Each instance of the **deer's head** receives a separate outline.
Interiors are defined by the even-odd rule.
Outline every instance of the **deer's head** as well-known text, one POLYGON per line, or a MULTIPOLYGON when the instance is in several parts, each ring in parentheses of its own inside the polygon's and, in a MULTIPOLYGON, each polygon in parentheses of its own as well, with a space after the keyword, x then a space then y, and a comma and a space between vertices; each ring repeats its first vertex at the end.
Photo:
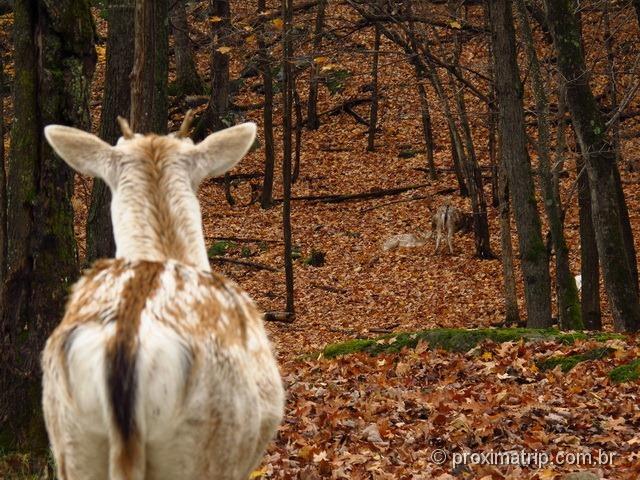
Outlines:
POLYGON ((256 124, 246 123, 214 133, 196 145, 187 137, 190 119, 189 113, 179 132, 166 136, 134 134, 125 119, 119 119, 123 135, 113 147, 94 135, 74 128, 52 125, 45 127, 45 135, 53 150, 72 168, 82 174, 102 179, 110 188, 112 195, 111 212, 117 251, 116 256, 134 260, 140 259, 158 261, 173 259, 204 269, 209 269, 202 228, 201 215, 197 195, 198 186, 205 178, 222 175, 236 165, 245 155, 253 143, 256 133, 256 124))

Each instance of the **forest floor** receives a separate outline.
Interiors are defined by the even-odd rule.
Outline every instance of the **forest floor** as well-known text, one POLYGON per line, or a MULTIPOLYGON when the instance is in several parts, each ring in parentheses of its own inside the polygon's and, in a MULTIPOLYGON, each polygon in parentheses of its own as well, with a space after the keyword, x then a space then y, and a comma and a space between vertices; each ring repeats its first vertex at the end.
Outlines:
MULTIPOLYGON (((350 479, 561 479, 571 471, 592 471, 597 478, 632 479, 640 478, 640 413, 634 363, 620 382, 610 378, 611 370, 640 358, 640 345, 636 336, 560 338, 555 334, 532 341, 520 337, 487 338, 466 350, 452 351, 419 339, 401 352, 356 352, 330 359, 322 353, 327 344, 353 339, 376 339, 378 332, 413 332, 439 328, 485 328, 501 325, 504 318, 501 262, 475 258, 472 236, 456 236, 454 254, 434 253, 433 242, 419 248, 382 251, 382 242, 391 235, 430 230, 430 217, 438 206, 448 201, 470 212, 469 201, 456 195, 447 130, 431 91, 437 164, 440 174, 436 181, 428 180, 415 81, 411 67, 393 45, 383 41, 380 69, 381 109, 375 152, 366 151, 366 127, 347 114, 321 116, 321 128, 303 133, 300 178, 292 189, 295 196, 367 192, 383 188, 422 185, 403 194, 374 200, 331 203, 294 200, 292 210, 294 244, 301 257, 294 262, 296 318, 292 324, 271 323, 267 326, 279 359, 288 394, 286 418, 263 463, 251 478, 350 479), (555 463, 531 462, 530 466, 454 465, 452 454, 508 451, 549 454, 555 463), (546 370, 541 363, 550 357, 582 354, 573 369, 563 373, 564 363, 546 370), (324 252, 324 265, 315 267, 304 261, 314 252, 324 252), (593 454, 593 463, 567 461, 566 455, 593 454), (612 465, 596 461, 599 453, 614 454, 612 465), (386 206, 388 201, 427 197, 386 206), (440 463, 440 449, 447 452, 447 460, 440 463)), ((213 260, 213 267, 242 285, 265 311, 284 309, 284 281, 280 206, 265 211, 251 201, 251 181, 238 182, 233 188, 236 205, 228 205, 220 182, 209 181, 200 193, 207 244, 217 256, 260 263, 279 270, 257 270, 213 260)), ((321 88, 319 112, 325 112, 347 100, 367 96, 373 33, 368 29, 355 32, 338 47, 331 45, 323 55, 349 73, 340 92, 333 94, 321 88)), ((563 201, 568 205, 565 227, 574 275, 579 273, 580 256, 574 154, 570 154, 561 184, 563 201)), ((200 7, 191 12, 191 25, 201 73, 208 79, 207 17, 200 7)), ((468 107, 481 164, 487 168, 486 107, 469 96, 468 107)), ((640 246, 640 175, 624 169, 623 179, 638 250, 640 246)), ((622 155, 632 166, 640 146, 637 123, 632 119, 623 124, 622 155)), ((78 215, 77 232, 81 250, 90 182, 80 178, 74 203, 78 215)), ((99 45, 93 104, 94 127, 98 126, 104 67, 104 47, 99 45)), ((484 41, 469 42, 462 57, 477 70, 487 71, 484 41)), ((335 5, 328 11, 328 25, 336 29, 358 19, 345 5, 335 5)), ((249 105, 263 100, 252 88, 261 81, 250 77, 234 100, 237 105, 249 105)), ((263 168, 263 149, 251 152, 234 173, 260 173, 263 168)), ((497 255, 500 251, 497 211, 490 207, 491 247, 497 255)), ((237 77, 248 60, 237 48, 232 51, 232 76, 237 77)), ((255 10, 254 2, 233 2, 238 18, 250 18, 255 10)), ((281 153, 280 96, 276 96, 276 152, 281 153)), ((179 97, 173 103, 171 121, 178 125, 186 108, 179 97)), ((635 25, 620 25, 620 37, 638 43, 635 25)), ((585 40, 596 56, 596 29, 585 28, 585 40)), ((242 112, 242 119, 262 124, 261 109, 242 112)), ((304 102, 308 86, 308 72, 302 72, 297 83, 304 102)), ((605 330, 612 331, 611 319, 602 295, 605 330)), ((306 12, 295 21, 310 26, 314 17, 306 12)), ((521 313, 524 317, 522 279, 518 278, 521 313)), ((392 337, 373 341, 380 346, 396 342, 392 337)), ((99 34, 106 35, 104 21, 97 15, 99 34)), ((367 104, 355 109, 367 119, 367 104)), ((276 198, 281 195, 280 181, 276 180, 276 198)), ((517 235, 513 231, 513 243, 517 258, 517 235)), ((488 180, 485 195, 492 198, 488 180)))

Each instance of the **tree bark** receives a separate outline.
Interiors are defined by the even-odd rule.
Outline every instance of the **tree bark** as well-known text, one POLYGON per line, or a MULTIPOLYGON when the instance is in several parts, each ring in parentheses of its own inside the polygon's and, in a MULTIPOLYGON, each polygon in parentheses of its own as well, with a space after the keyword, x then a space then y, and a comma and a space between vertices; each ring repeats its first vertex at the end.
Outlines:
POLYGON ((381 35, 379 24, 375 23, 374 42, 374 49, 372 59, 372 66, 371 75, 372 79, 371 88, 371 103, 369 123, 368 141, 367 150, 370 151, 375 151, 375 137, 378 120, 378 103, 379 99, 378 80, 379 55, 381 35))
MULTIPOLYGON (((319 83, 319 65, 314 61, 311 68, 311 74, 307 110, 307 125, 309 129, 316 130, 320 127, 319 117, 317 111, 317 106, 319 83)), ((318 2, 313 41, 313 56, 314 60, 319 54, 322 46, 322 41, 325 19, 326 4, 328 0, 321 0, 318 2)))
MULTIPOLYGON (((106 67, 100 126, 100 138, 113 145, 121 135, 116 119, 118 115, 128 119, 130 115, 131 74, 134 58, 134 38, 131 34, 134 30, 135 0, 109 0, 108 9, 108 33, 106 49, 106 67)), ((110 209, 111 192, 103 181, 96 178, 93 185, 91 201, 87 222, 87 264, 101 258, 115 256, 115 242, 113 234, 110 209)))
POLYGON ((138 133, 166 133, 168 113, 167 98, 168 66, 168 0, 136 0, 135 19, 135 41, 134 62, 131 79, 131 128, 138 133))
POLYGON ((499 167, 498 182, 499 194, 498 198, 499 202, 501 249, 501 256, 503 272, 503 282, 505 302, 505 325, 520 325, 520 319, 517 298, 511 231, 509 190, 507 176, 505 167, 502 163, 499 167))
POLYGON ((174 42, 175 68, 176 78, 175 80, 176 94, 179 95, 199 94, 203 92, 203 82, 197 70, 194 58, 194 54, 189 34, 189 29, 186 11, 186 4, 185 0, 174 0, 174 4, 170 11, 170 17, 174 42))
MULTIPOLYGON (((258 33, 258 52, 264 88, 264 95, 265 103, 263 111, 263 121, 265 152, 265 161, 263 185, 260 200, 261 207, 264 209, 270 208, 273 203, 273 187, 275 156, 274 147, 273 124, 273 81, 271 71, 271 61, 266 46, 265 37, 265 24, 262 24, 258 33)), ((258 0, 258 16, 266 11, 266 0, 258 0)))
POLYGON ((624 198, 616 185, 618 176, 615 153, 607 137, 605 122, 596 102, 588 82, 589 78, 582 49, 580 29, 574 12, 574 1, 546 0, 548 21, 551 30, 558 59, 558 68, 566 80, 567 101, 575 129, 585 160, 591 191, 592 212, 598 250, 605 285, 616 331, 637 331, 640 327, 640 307, 637 283, 634 274, 635 259, 629 259, 623 224, 624 209, 624 198))
POLYGON ((515 34, 510 0, 496 0, 490 3, 494 65, 497 99, 499 103, 501 150, 501 160, 506 166, 519 240, 521 263, 524 278, 525 296, 528 327, 543 328, 551 326, 550 280, 548 266, 548 256, 542 236, 540 219, 538 213, 524 127, 524 117, 522 100, 523 88, 519 77, 515 45, 515 34))
POLYGON ((584 170, 584 161, 579 157, 576 162, 576 169, 579 176, 577 180, 578 184, 578 201, 579 207, 581 258, 581 278, 582 282, 581 295, 581 311, 585 326, 589 330, 602 330, 599 280, 600 274, 598 253, 591 208, 591 194, 588 176, 584 170))
MULTIPOLYGON (((5 165, 5 156, 4 141, 5 137, 4 116, 4 80, 3 59, 4 51, 0 47, 0 295, 1 293, 1 287, 4 283, 5 272, 6 268, 6 258, 7 252, 6 248, 7 238, 7 206, 6 185, 7 179, 5 165)), ((2 317, 2 306, 0 306, 0 320, 2 317)))
POLYGON ((551 168, 551 156, 550 152, 551 134, 549 119, 549 102, 547 97, 526 9, 524 0, 515 0, 524 44, 530 66, 529 70, 535 101, 535 110, 538 127, 538 140, 536 144, 539 163, 539 169, 545 208, 550 228, 551 236, 556 258, 556 289, 558 305, 558 313, 560 328, 567 330, 580 330, 584 326, 581 318, 580 303, 575 281, 570 269, 569 260, 569 249, 564 236, 560 199, 554 186, 551 168))
POLYGON ((302 105, 299 93, 298 92, 295 77, 293 80, 293 99, 295 115, 295 143, 292 179, 292 183, 296 183, 300 175, 301 161, 302 138, 304 122, 302 112, 302 105))
POLYGON ((292 160, 292 117, 294 80, 293 63, 293 47, 291 38, 293 15, 293 0, 282 0, 282 10, 284 23, 283 38, 283 147, 283 163, 282 167, 283 177, 283 222, 284 254, 286 289, 286 311, 290 320, 295 317, 294 296, 294 278, 292 252, 292 233, 290 204, 291 200, 292 160))
POLYGON ((87 2, 80 0, 62 0, 55 2, 17 0, 14 7, 15 57, 14 119, 10 154, 7 199, 8 204, 7 273, 0 303, 2 307, 0 363, 0 420, 0 450, 20 448, 39 454, 47 452, 48 446, 40 405, 40 354, 48 335, 61 318, 69 286, 77 274, 77 258, 70 198, 73 190, 73 172, 57 157, 46 143, 42 134, 43 126, 53 123, 71 125, 86 129, 90 128, 89 109, 90 81, 95 64, 93 19, 87 2))
POLYGON ((417 78, 418 83, 417 86, 421 109, 421 120, 423 129, 423 133, 427 158, 427 166, 430 179, 435 180, 437 179, 437 173, 434 158, 434 143, 430 111, 425 86, 421 83, 423 78, 417 78))
MULTIPOLYGON (((475 254, 478 258, 485 259, 495 258, 490 246, 489 228, 483 182, 481 173, 475 152, 474 144, 470 124, 468 119, 464 97, 464 89, 456 85, 453 73, 449 72, 449 79, 453 86, 456 107, 465 143, 465 152, 462 163, 464 167, 465 174, 474 216, 474 237, 476 250, 475 254)), ((463 73, 459 67, 459 59, 462 52, 462 46, 457 32, 454 36, 453 62, 454 70, 457 74, 457 78, 464 78, 463 73)), ((454 8, 451 12, 454 16, 457 13, 454 8)))

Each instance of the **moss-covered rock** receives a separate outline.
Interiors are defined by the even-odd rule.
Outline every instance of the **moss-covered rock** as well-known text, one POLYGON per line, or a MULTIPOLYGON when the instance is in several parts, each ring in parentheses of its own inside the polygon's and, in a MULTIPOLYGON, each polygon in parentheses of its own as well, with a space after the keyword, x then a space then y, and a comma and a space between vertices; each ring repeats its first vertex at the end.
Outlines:
POLYGON ((611 380, 616 383, 621 383, 635 381, 640 379, 640 358, 630 363, 619 366, 613 369, 609 374, 611 380))
POLYGON ((597 334, 581 332, 561 332, 555 329, 499 328, 482 328, 480 329, 435 329, 416 332, 406 332, 390 334, 372 339, 359 339, 328 345, 321 353, 326 358, 332 358, 342 355, 358 352, 365 352, 373 355, 397 352, 405 348, 415 348, 421 341, 428 343, 431 348, 437 348, 457 352, 467 352, 483 341, 488 340, 499 343, 522 340, 527 341, 553 340, 565 344, 572 344, 577 340, 593 339, 599 342, 622 337, 618 334, 601 333, 597 334))
POLYGON ((538 368, 545 370, 553 369, 559 366, 563 372, 567 373, 578 364, 586 361, 602 359, 611 355, 614 351, 614 349, 606 347, 596 348, 580 354, 570 355, 561 355, 550 357, 537 363, 538 368))

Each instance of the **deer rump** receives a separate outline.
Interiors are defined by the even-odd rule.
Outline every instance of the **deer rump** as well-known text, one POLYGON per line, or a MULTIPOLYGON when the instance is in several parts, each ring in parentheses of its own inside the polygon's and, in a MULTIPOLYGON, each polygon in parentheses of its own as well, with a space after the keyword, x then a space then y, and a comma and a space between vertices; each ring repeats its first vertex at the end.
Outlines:
POLYGON ((102 262, 80 281, 74 290, 65 317, 48 342, 43 355, 46 424, 55 432, 52 446, 64 478, 142 479, 147 478, 194 478, 231 479, 248 477, 281 419, 283 398, 279 375, 258 312, 248 297, 227 280, 174 262, 126 262, 114 260, 102 262))

